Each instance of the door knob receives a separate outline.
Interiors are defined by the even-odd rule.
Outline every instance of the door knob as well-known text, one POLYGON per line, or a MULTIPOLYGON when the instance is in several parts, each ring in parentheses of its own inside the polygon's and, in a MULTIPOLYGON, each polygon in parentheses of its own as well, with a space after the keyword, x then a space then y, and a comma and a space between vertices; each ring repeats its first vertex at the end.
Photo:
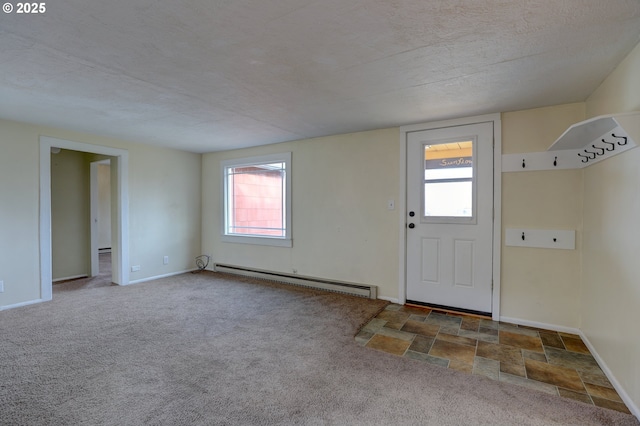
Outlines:
POLYGON ((411 229, 415 228, 415 224, 414 223, 410 223, 409 222, 408 227, 411 229))

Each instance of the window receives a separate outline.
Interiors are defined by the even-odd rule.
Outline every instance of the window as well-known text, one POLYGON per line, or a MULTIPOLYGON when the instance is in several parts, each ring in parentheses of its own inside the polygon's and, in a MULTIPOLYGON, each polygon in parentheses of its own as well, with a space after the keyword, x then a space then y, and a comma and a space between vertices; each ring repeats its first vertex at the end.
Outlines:
POLYGON ((424 168, 424 217, 437 221, 446 220, 447 222, 469 220, 473 219, 474 213, 474 183, 473 140, 466 140, 462 141, 448 142, 424 146, 425 155, 424 168))
POLYGON ((291 164, 291 152, 287 153, 222 161, 223 179, 223 241, 291 247, 291 180, 290 176, 291 164))

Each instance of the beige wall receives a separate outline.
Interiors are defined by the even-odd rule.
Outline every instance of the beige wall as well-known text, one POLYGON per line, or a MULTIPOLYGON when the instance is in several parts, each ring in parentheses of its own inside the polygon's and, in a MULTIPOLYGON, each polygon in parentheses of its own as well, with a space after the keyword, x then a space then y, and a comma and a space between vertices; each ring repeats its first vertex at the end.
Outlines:
MULTIPOLYGON (((213 254, 215 262, 232 264, 289 273, 296 269, 299 274, 378 285, 382 297, 398 299, 398 219, 398 210, 387 211, 387 199, 399 200, 399 129, 382 130, 306 140, 250 149, 207 154, 203 156, 203 252, 213 254), (220 160, 286 151, 293 151, 293 248, 254 246, 221 242, 220 236, 222 219, 220 201, 221 181, 220 160)), ((503 246, 501 312, 503 316, 567 327, 577 327, 579 323, 580 273, 580 250, 547 250, 503 246)), ((545 229, 576 229, 580 240, 582 221, 582 171, 561 171, 510 173, 503 174, 503 230, 509 227, 527 227, 545 229)), ((584 119, 585 104, 575 104, 508 113, 502 115, 503 153, 544 151, 572 124, 584 119)))
MULTIPOLYGON (((636 414, 640 403, 640 340, 635 338, 640 320, 640 272, 637 267, 637 255, 640 251, 640 230, 637 225, 640 214, 640 149, 635 149, 580 170, 503 173, 503 230, 510 227, 577 229, 576 251, 527 249, 503 246, 501 307, 503 316, 577 328, 582 331, 635 406, 636 414)), ((503 153, 543 151, 570 125, 593 116, 640 110, 640 44, 631 53, 584 103, 558 106, 503 114, 503 153)))
POLYGON ((51 154, 51 186, 52 274, 54 280, 80 276, 90 274, 90 190, 89 161, 85 153, 67 150, 62 150, 57 154, 51 154))
POLYGON ((131 281, 189 269, 195 269, 195 257, 201 253, 201 155, 168 149, 152 148, 146 145, 136 144, 128 147, 130 164, 129 171, 130 193, 130 265, 141 265, 140 272, 131 272, 131 281), (169 265, 162 265, 164 254, 170 257, 169 265))
POLYGON ((203 155, 203 251, 212 254, 215 262, 251 267, 287 273, 297 270, 298 274, 374 285, 378 285, 380 297, 398 298, 398 210, 387 210, 387 199, 398 201, 399 180, 399 129, 395 128, 292 142, 250 149, 209 154, 203 155), (220 237, 221 229, 221 160, 292 151, 292 190, 293 248, 288 248, 222 242, 220 237))
MULTIPOLYGON (((640 228, 637 223, 640 216, 640 149, 636 148, 584 169, 584 202, 583 283, 581 308, 582 330, 635 403, 636 407, 640 407, 640 341, 637 337, 640 320, 640 270, 638 266, 638 255, 640 251, 640 228)), ((588 117, 623 112, 640 111, 640 44, 632 52, 601 85, 586 102, 588 117)))
POLYGON ((640 42, 634 49, 623 61, 594 92, 588 99, 586 103, 587 109, 587 117, 624 112, 636 111, 640 111, 640 78, 638 72, 640 69, 640 42))
MULTIPOLYGON (((501 316, 573 328, 579 326, 580 268, 580 243, 582 224, 582 170, 552 170, 502 173, 502 230, 504 236, 506 228, 557 229, 577 230, 577 250, 544 249, 502 246, 501 285, 501 316)), ((584 120, 585 108, 583 102, 507 113, 502 114, 502 139, 503 153, 508 154, 545 151, 571 124, 584 120)))
POLYGON ((5 292, 0 294, 0 307, 40 298, 39 244, 39 217, 38 213, 39 199, 38 187, 39 183, 38 161, 39 147, 37 143, 38 133, 37 128, 0 120, 0 201, 0 274, 0 280, 4 281, 5 292))
POLYGON ((2 202, 0 209, 0 280, 4 281, 5 292, 0 294, 0 308, 40 299, 39 244, 39 136, 44 135, 56 138, 129 150, 129 184, 130 265, 141 265, 141 271, 130 274, 131 281, 195 268, 194 257, 200 253, 201 193, 201 156, 196 154, 33 125, 0 120, 0 198, 2 202), (163 255, 171 256, 169 265, 162 265, 163 255))

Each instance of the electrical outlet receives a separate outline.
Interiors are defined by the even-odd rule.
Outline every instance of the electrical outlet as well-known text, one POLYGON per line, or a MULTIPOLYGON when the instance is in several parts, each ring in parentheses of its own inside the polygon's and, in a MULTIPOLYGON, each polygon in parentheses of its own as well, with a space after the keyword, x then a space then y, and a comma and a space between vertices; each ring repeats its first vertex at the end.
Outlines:
POLYGON ((169 263, 169 256, 164 256, 163 260, 163 264, 166 265, 170 264, 169 263))
POLYGON ((4 282, 0 280, 0 293, 4 292, 4 282))
POLYGON ((135 266, 131 266, 131 272, 135 272, 140 271, 140 265, 133 265, 135 266))

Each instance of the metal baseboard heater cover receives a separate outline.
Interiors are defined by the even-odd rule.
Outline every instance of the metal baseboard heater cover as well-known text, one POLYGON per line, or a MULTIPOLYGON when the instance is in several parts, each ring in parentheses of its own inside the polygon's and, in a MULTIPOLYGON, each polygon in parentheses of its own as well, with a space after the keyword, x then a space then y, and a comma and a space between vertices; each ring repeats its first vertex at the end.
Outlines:
POLYGON ((220 264, 215 264, 213 269, 217 272, 227 273, 252 277, 282 283, 295 285, 354 295, 373 299, 377 299, 377 286, 371 285, 366 285, 323 279, 298 275, 292 275, 275 272, 230 265, 220 264))

